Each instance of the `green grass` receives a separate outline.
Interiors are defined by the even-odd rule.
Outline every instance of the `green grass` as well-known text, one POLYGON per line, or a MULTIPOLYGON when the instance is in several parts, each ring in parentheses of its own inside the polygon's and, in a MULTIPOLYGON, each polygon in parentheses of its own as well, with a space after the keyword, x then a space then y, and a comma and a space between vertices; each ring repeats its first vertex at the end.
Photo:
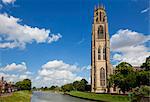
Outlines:
POLYGON ((72 91, 70 92, 68 92, 68 94, 74 96, 82 98, 90 99, 98 101, 109 102, 129 102, 128 97, 128 96, 115 95, 107 94, 98 94, 86 92, 72 91))
POLYGON ((0 97, 0 102, 30 102, 31 92, 29 91, 17 91, 19 92, 15 92, 10 96, 8 96, 0 97))

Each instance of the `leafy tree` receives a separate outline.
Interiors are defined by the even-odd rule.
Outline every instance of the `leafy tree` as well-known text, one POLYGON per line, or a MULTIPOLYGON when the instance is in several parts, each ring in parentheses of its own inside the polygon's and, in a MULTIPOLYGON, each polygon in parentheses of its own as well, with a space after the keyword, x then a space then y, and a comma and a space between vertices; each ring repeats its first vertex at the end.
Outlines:
POLYGON ((22 81, 20 81, 15 84, 15 85, 18 89, 19 90, 31 90, 31 80, 29 79, 25 79, 22 81))
POLYGON ((108 78, 109 84, 109 86, 115 85, 113 86, 116 87, 120 88, 123 93, 125 93, 127 91, 131 90, 132 87, 136 87, 135 82, 136 82, 135 79, 136 81, 136 76, 134 72, 133 73, 133 68, 131 64, 130 66, 130 64, 126 62, 124 62, 120 63, 120 64, 116 66, 116 72, 117 70, 116 74, 110 76, 109 80, 108 78))
POLYGON ((21 91, 22 85, 22 81, 18 81, 18 83, 17 81, 15 85, 19 91, 20 89, 21 91))
POLYGON ((23 85, 23 90, 31 90, 31 80, 29 79, 24 79, 22 83, 23 85))
POLYGON ((133 91, 131 95, 132 95, 131 98, 131 102, 141 102, 141 99, 146 96, 149 96, 150 92, 150 86, 142 86, 139 88, 140 87, 136 87, 133 91))
POLYGON ((45 88, 43 86, 39 89, 43 90, 45 88))
POLYGON ((73 90, 73 84, 71 83, 69 84, 64 85, 60 88, 65 92, 69 92, 73 90))
POLYGON ((83 79, 79 81, 74 81, 73 83, 64 85, 61 87, 62 90, 66 92, 66 91, 70 91, 74 90, 79 91, 89 91, 90 89, 90 85, 86 85, 89 83, 84 79, 83 79))
POLYGON ((50 90, 54 90, 56 87, 57 86, 52 86, 51 85, 50 90))
POLYGON ((74 90, 81 91, 87 91, 85 90, 88 83, 85 79, 80 80, 82 81, 77 81, 73 82, 73 84, 74 90))
POLYGON ((143 68, 147 71, 150 71, 150 56, 146 58, 146 62, 141 65, 141 68, 143 68))
POLYGON ((80 81, 74 81, 73 84, 74 90, 78 91, 77 90, 79 91, 80 87, 80 81))
POLYGON ((126 62, 122 62, 116 66, 117 74, 120 74, 125 76, 133 72, 133 68, 132 65, 126 62))
POLYGON ((150 71, 140 71, 142 72, 138 72, 136 77, 137 85, 138 86, 140 87, 142 85, 146 85, 150 86, 150 71))
POLYGON ((82 84, 87 85, 89 83, 84 79, 82 79, 81 82, 82 84))
POLYGON ((48 90, 48 89, 45 85, 44 90, 48 90))
POLYGON ((126 62, 124 62, 120 63, 120 64, 116 66, 116 71, 117 71, 113 76, 112 74, 108 80, 109 84, 109 87, 112 86, 120 88, 123 93, 127 92, 125 91, 130 91, 132 88, 139 87, 142 85, 148 85, 149 87, 150 83, 150 71, 133 71, 133 70, 132 66, 128 63, 126 62))
POLYGON ((31 89, 36 90, 37 88, 35 86, 31 89))
POLYGON ((85 91, 91 91, 91 85, 86 85, 85 87, 85 91))

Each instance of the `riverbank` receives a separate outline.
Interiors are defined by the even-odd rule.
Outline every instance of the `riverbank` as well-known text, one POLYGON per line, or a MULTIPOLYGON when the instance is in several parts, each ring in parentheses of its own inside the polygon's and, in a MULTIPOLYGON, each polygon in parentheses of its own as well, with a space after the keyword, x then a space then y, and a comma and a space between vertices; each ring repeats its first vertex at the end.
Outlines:
POLYGON ((128 97, 128 96, 115 95, 107 94, 98 94, 87 92, 72 91, 71 92, 67 92, 67 94, 71 96, 80 98, 90 100, 101 102, 129 102, 128 97))
POLYGON ((12 93, 12 95, 1 97, 0 98, 0 102, 30 102, 31 94, 32 94, 31 91, 19 91, 12 93))

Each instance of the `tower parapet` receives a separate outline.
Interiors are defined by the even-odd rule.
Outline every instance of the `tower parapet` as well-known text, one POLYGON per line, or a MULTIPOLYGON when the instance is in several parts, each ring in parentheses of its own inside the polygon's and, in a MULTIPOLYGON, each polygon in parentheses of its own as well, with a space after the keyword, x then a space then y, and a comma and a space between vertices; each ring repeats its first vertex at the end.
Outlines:
POLYGON ((94 10, 101 9, 105 10, 105 6, 101 4, 97 4, 99 5, 95 5, 94 10))

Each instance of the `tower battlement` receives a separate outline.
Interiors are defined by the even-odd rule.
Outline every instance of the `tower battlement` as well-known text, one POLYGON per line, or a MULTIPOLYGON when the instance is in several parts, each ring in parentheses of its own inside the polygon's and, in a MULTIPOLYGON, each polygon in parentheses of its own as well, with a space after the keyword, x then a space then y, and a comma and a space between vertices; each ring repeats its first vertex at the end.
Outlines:
POLYGON ((100 9, 105 10, 105 6, 101 4, 97 4, 99 5, 95 5, 94 10, 96 10, 100 9))

